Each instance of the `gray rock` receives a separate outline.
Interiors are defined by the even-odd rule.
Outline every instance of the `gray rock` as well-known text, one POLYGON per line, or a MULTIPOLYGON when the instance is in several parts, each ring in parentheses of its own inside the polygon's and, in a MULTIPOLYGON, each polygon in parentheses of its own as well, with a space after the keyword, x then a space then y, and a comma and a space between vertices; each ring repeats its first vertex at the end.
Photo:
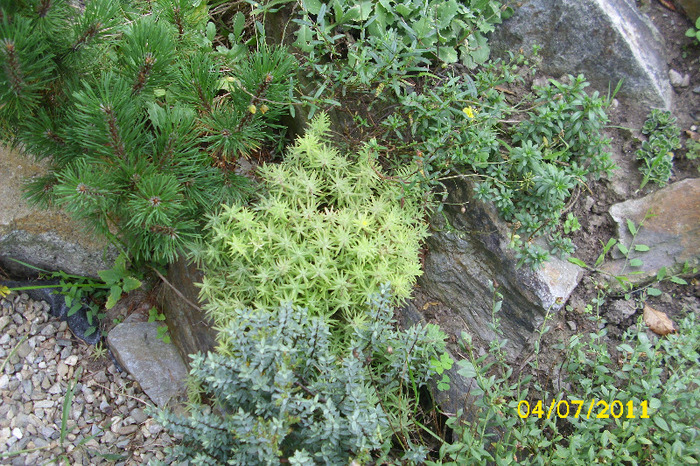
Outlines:
POLYGON ((661 267, 666 267, 670 271, 679 271, 686 262, 693 267, 700 265, 700 178, 683 180, 644 197, 613 205, 610 209, 610 214, 616 223, 618 238, 626 247, 632 243, 632 236, 628 229, 626 221, 631 220, 637 225, 643 223, 633 244, 649 246, 650 250, 646 252, 632 252, 629 258, 639 258, 644 263, 639 267, 627 267, 623 257, 604 264, 603 270, 614 275, 627 274, 629 279, 635 284, 644 282, 655 276, 661 267))
POLYGON ((492 317, 493 294, 489 287, 490 279, 500 285, 498 290, 503 296, 503 306, 498 316, 504 337, 508 339, 507 349, 512 356, 520 354, 533 331, 541 325, 548 310, 555 312, 561 309, 582 276, 583 271, 578 267, 565 261, 553 258, 537 271, 533 271, 527 266, 517 269, 514 253, 508 246, 509 228, 499 217, 494 207, 474 200, 472 185, 467 182, 460 181, 449 184, 450 198, 446 205, 467 205, 465 212, 453 207, 446 207, 446 214, 456 233, 439 227, 427 241, 429 251, 425 259, 424 274, 418 281, 424 294, 440 301, 446 307, 440 311, 441 324, 446 332, 459 336, 464 330, 485 342, 497 337, 489 328, 492 317))
POLYGON ((174 345, 165 343, 157 338, 158 323, 122 323, 113 328, 108 335, 107 342, 120 365, 126 369, 140 385, 153 402, 162 407, 166 405, 171 399, 175 400, 185 392, 185 382, 188 372, 187 368, 174 345))
POLYGON ((632 0, 523 0, 515 10, 515 14, 496 29, 489 39, 494 56, 507 56, 508 52, 520 49, 531 50, 534 45, 541 45, 539 71, 552 76, 583 73, 595 88, 605 92, 609 87, 614 88, 621 79, 625 82, 618 96, 635 106, 645 107, 654 106, 669 109, 672 102, 672 89, 668 81, 666 59, 660 34, 647 18, 640 13, 632 0))
POLYGON ((683 75, 675 70, 671 69, 669 72, 669 78, 670 82, 673 87, 679 87, 684 88, 690 86, 690 75, 688 74, 683 75))
POLYGON ((606 308, 605 317, 608 322, 616 325, 621 323, 629 317, 635 314, 636 308, 634 301, 622 299, 612 301, 606 308))
POLYGON ((200 352, 205 353, 214 349, 216 342, 216 333, 212 328, 211 322, 204 312, 196 309, 186 301, 199 306, 198 294, 199 290, 194 284, 202 281, 202 274, 192 265, 188 265, 185 260, 180 259, 169 266, 167 279, 179 293, 175 292, 171 287, 164 285, 159 296, 159 303, 169 325, 172 339, 183 359, 189 363, 189 355, 200 352))
POLYGON ((3 168, 3 175, 0 179, 0 266, 11 272, 26 272, 26 268, 9 259, 16 259, 47 270, 62 270, 74 274, 97 277, 97 272, 111 267, 116 254, 116 248, 108 248, 106 242, 87 234, 81 233, 81 227, 64 212, 34 209, 30 207, 22 197, 22 184, 25 180, 46 173, 46 167, 33 161, 29 158, 5 147, 0 145, 0 164, 3 168))

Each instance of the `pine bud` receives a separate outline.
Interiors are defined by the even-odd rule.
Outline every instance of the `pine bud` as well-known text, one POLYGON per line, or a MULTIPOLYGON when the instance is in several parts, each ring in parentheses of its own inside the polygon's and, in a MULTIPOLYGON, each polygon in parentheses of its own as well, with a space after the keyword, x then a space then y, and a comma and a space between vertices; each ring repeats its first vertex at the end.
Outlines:
POLYGON ((260 108, 261 113, 264 114, 269 110, 269 107, 265 104, 263 104, 260 108))

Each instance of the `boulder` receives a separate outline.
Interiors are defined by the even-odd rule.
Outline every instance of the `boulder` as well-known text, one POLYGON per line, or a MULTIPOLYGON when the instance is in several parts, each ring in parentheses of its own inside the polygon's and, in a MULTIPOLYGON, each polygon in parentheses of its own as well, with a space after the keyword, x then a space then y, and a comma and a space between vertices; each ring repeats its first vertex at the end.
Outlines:
POLYGON ((200 352, 205 353, 214 349, 216 345, 216 332, 212 327, 212 322, 200 308, 198 296, 199 290, 195 284, 202 281, 202 274, 194 265, 188 264, 184 259, 181 259, 170 265, 167 276, 167 283, 162 286, 158 297, 159 305, 169 325, 172 339, 183 359, 189 362, 189 355, 200 352))
POLYGON ((660 268, 665 267, 671 272, 680 271, 686 262, 692 267, 700 266, 700 177, 677 182, 642 198, 630 200, 613 205, 609 211, 617 226, 618 240, 626 246, 645 245, 649 247, 649 252, 632 252, 629 259, 638 258, 644 263, 639 267, 631 267, 619 253, 614 260, 603 265, 603 271, 615 275, 626 274, 633 284, 643 283, 656 276, 660 268), (627 225, 627 220, 632 220, 639 229, 633 244, 631 234, 627 225))
POLYGON ((71 274, 98 278, 97 271, 111 268, 116 257, 116 249, 107 247, 107 242, 81 231, 81 226, 64 212, 57 210, 43 210, 30 207, 22 196, 22 184, 25 179, 45 173, 46 168, 14 150, 0 146, 0 165, 3 169, 3 176, 0 180, 0 266, 9 271, 24 274, 32 272, 9 259, 16 259, 46 270, 62 270, 71 274))
POLYGON ((107 337, 107 342, 114 356, 121 367, 130 373, 153 402, 160 407, 180 402, 186 394, 186 381, 188 370, 174 345, 164 342, 156 337, 159 324, 155 322, 126 321, 112 328, 107 337))
POLYGON ((515 14, 496 29, 489 39, 494 56, 507 57, 509 52, 521 49, 528 52, 535 45, 540 46, 541 65, 537 69, 545 74, 557 77, 566 74, 584 74, 595 88, 603 92, 613 88, 623 79, 623 85, 618 96, 634 106, 670 108, 672 101, 672 89, 669 82, 667 65, 661 36, 656 28, 636 7, 633 0, 523 0, 515 10, 515 14))
MULTIPOLYGON (((472 184, 465 181, 456 181, 447 186, 451 196, 446 203, 445 214, 452 228, 446 228, 440 216, 435 220, 436 230, 427 241, 428 250, 424 263, 424 274, 418 281, 421 291, 436 305, 441 306, 439 313, 435 313, 438 322, 446 332, 458 337, 464 330, 485 344, 498 336, 488 327, 492 321, 493 295, 489 282, 495 283, 499 293, 503 295, 502 308, 497 316, 502 334, 508 341, 506 349, 512 357, 517 356, 526 346, 534 331, 542 324, 547 313, 560 311, 583 275, 582 269, 568 262, 553 257, 535 272, 528 267, 516 268, 517 261, 513 250, 508 248, 510 231, 507 225, 499 218, 494 206, 474 200, 472 184), (467 208, 454 207, 463 205, 467 208)), ((430 306, 424 306, 423 313, 430 312, 430 306)))

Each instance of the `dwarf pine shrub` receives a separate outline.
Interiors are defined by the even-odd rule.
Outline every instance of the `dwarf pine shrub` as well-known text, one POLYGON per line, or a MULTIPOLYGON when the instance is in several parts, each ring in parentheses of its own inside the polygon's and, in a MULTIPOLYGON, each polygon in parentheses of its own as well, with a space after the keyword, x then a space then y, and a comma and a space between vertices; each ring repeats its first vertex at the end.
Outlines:
POLYGON ((182 443, 175 448, 169 461, 189 460, 194 464, 348 464, 354 459, 364 464, 373 458, 385 456, 392 445, 394 430, 410 428, 411 420, 406 418, 413 410, 399 411, 400 402, 414 392, 405 389, 413 384, 419 389, 433 373, 428 361, 445 351, 445 335, 435 326, 413 327, 407 331, 396 331, 387 287, 381 287, 380 294, 374 296, 369 324, 354 330, 350 347, 339 359, 332 348, 329 328, 322 318, 309 316, 306 310, 286 304, 271 312, 248 309, 229 309, 233 316, 221 331, 221 336, 235 343, 223 353, 194 357, 191 375, 213 404, 192 404, 187 416, 179 416, 167 411, 160 411, 158 418, 171 432, 182 435, 182 443))
POLYGON ((212 47, 215 31, 207 27, 208 11, 205 3, 182 0, 160 0, 156 2, 119 2, 115 0, 90 0, 82 8, 77 1, 58 0, 2 2, 0 6, 0 134, 4 140, 49 163, 48 175, 33 180, 26 189, 31 201, 45 206, 57 204, 84 221, 87 226, 126 246, 135 260, 171 261, 184 246, 199 236, 200 222, 214 200, 233 204, 245 197, 246 180, 232 173, 238 158, 249 156, 264 144, 271 144, 285 105, 271 103, 285 100, 291 88, 290 74, 296 62, 285 50, 261 47, 232 60, 216 52, 212 47))
POLYGON ((362 147, 354 160, 339 153, 328 141, 330 119, 321 114, 312 121, 308 130, 288 152, 284 162, 262 166, 258 173, 262 180, 257 202, 250 207, 224 206, 220 213, 211 217, 208 226, 207 243, 197 255, 202 260, 205 274, 200 294, 210 302, 207 308, 218 324, 223 325, 233 317, 230 310, 248 306, 271 310, 281 301, 295 303, 308 309, 310 313, 327 319, 358 323, 363 321, 369 298, 378 290, 379 283, 391 283, 396 300, 407 298, 421 270, 418 252, 428 230, 423 218, 423 202, 420 191, 406 188, 399 178, 386 179, 375 164, 370 144, 362 147))

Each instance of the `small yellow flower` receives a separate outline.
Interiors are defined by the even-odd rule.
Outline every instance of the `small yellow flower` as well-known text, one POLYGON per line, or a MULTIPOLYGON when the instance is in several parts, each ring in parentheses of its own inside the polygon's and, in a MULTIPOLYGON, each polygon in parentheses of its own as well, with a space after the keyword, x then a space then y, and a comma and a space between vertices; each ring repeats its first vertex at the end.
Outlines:
POLYGON ((251 114, 255 114, 257 111, 257 107, 255 105, 251 104, 252 105, 249 105, 248 109, 251 114))
POLYGON ((266 104, 262 104, 260 108, 261 113, 264 114, 269 110, 269 108, 266 104))
POLYGON ((6 297, 12 291, 7 286, 1 285, 0 286, 0 297, 6 297))
POLYGON ((474 110, 473 110, 472 106, 464 107, 462 111, 466 114, 468 118, 472 119, 475 118, 474 110))

